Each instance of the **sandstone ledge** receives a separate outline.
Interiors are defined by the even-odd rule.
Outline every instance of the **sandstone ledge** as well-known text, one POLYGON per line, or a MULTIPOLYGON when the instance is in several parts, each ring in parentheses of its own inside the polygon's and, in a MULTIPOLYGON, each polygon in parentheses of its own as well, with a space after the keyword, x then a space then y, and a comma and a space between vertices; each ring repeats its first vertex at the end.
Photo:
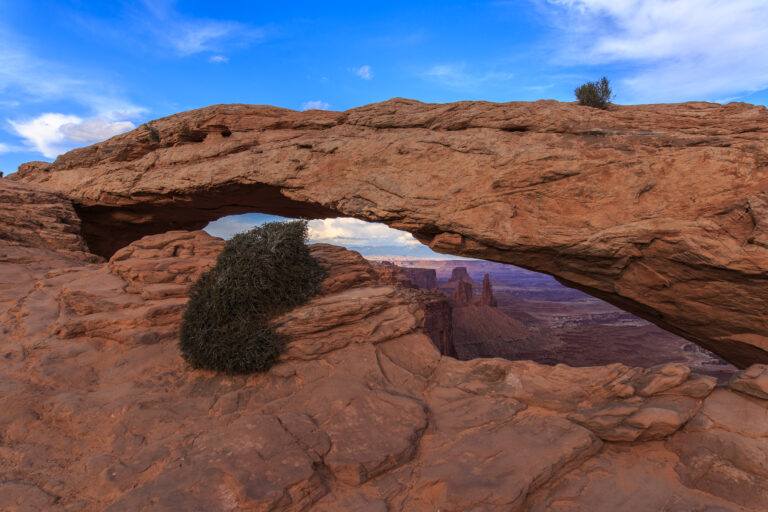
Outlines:
POLYGON ((670 365, 644 370, 618 364, 587 369, 490 359, 461 362, 441 355, 423 331, 425 313, 413 291, 378 281, 376 271, 355 253, 325 245, 312 249, 329 271, 324 294, 282 317, 278 323, 293 339, 281 361, 266 374, 231 378, 187 368, 176 349, 176 334, 187 288, 199 271, 210 266, 222 242, 203 233, 173 232, 136 241, 103 265, 72 261, 35 274, 31 286, 19 287, 14 307, 0 318, 6 329, 1 345, 4 364, 0 379, 0 506, 6 510, 170 510, 571 510, 608 511, 657 509, 663 504, 715 510, 760 510, 768 487, 768 432, 761 420, 768 412, 768 401, 713 387, 712 379, 691 374, 686 366, 670 365), (736 486, 729 477, 743 475, 736 486))

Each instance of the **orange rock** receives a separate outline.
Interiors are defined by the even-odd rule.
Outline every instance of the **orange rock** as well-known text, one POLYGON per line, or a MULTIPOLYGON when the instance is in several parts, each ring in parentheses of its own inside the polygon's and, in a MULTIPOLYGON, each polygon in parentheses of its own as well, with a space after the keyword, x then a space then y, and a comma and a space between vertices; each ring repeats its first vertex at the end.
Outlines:
POLYGON ((87 241, 96 253, 108 256, 137 238, 174 229, 199 229, 220 216, 251 211, 318 218, 342 215, 382 222, 411 233, 437 251, 513 264, 548 274, 690 339, 740 367, 768 362, 766 269, 768 265, 768 179, 765 171, 768 113, 764 107, 737 103, 725 105, 696 102, 680 104, 621 106, 605 111, 552 101, 506 103, 470 102, 426 104, 411 100, 395 99, 342 112, 314 111, 298 112, 267 106, 219 105, 161 118, 110 140, 63 154, 52 164, 24 164, 12 179, 42 184, 75 199, 87 241), (426 183, 448 184, 429 188, 426 183))
MULTIPOLYGON (((0 272, 0 289, 9 308, 0 310, 0 433, 0 507, 4 510, 288 510, 653 510, 762 510, 767 497, 768 401, 722 388, 713 391, 714 379, 693 375, 679 364, 643 369, 616 364, 585 369, 488 358, 464 362, 442 356, 426 333, 429 292, 381 283, 375 270, 356 253, 324 245, 310 249, 328 271, 322 294, 276 320, 276 327, 291 339, 277 365, 262 374, 236 377, 189 369, 179 354, 177 332, 186 297, 179 292, 212 263, 222 242, 202 233, 173 232, 140 239, 104 263, 66 258, 49 247, 14 245, 33 263, 16 276, 0 272), (159 294, 157 286, 181 286, 159 294)), ((751 371, 743 379, 760 378, 751 371)))
POLYGON ((768 400, 768 365, 761 365, 757 364, 752 366, 747 369, 740 372, 733 377, 729 384, 732 389, 760 398, 768 400))

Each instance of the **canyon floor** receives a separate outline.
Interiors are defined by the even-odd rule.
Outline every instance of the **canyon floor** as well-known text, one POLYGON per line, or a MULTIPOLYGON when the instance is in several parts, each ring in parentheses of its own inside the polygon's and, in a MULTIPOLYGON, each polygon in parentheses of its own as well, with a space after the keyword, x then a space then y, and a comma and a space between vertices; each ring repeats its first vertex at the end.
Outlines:
POLYGON ((408 269, 434 269, 437 287, 448 295, 456 288, 451 278, 455 268, 465 268, 475 296, 480 295, 484 276, 488 273, 498 310, 521 324, 519 330, 512 330, 507 334, 509 343, 504 346, 493 342, 485 343, 473 325, 481 321, 476 315, 467 315, 467 321, 456 317, 458 323, 467 324, 463 332, 453 333, 459 359, 471 359, 477 357, 506 357, 514 360, 523 359, 548 364, 564 363, 573 366, 595 366, 618 362, 631 366, 647 367, 672 362, 684 363, 698 372, 716 377, 722 381, 729 379, 737 370, 734 366, 686 339, 664 330, 651 323, 587 294, 562 285, 550 276, 509 265, 479 260, 430 260, 405 258, 395 262, 397 266, 408 269), (522 347, 514 341, 530 333, 535 335, 540 342, 532 346, 522 347))

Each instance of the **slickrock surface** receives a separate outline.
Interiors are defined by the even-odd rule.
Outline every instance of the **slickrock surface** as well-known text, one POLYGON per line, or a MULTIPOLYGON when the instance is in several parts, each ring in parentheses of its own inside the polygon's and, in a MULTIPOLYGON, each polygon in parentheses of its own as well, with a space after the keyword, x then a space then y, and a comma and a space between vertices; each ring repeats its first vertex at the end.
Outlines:
MULTIPOLYGON (((490 359, 465 362, 441 355, 424 331, 425 310, 418 301, 425 292, 382 283, 376 270, 355 253, 323 244, 311 250, 329 273, 320 296, 278 319, 279 329, 293 339, 278 364, 265 374, 235 378, 188 368, 176 348, 176 332, 190 282, 211 264, 223 241, 201 232, 177 232, 143 238, 115 254, 107 264, 68 260, 29 270, 27 286, 17 286, 13 308, 2 311, 0 348, 0 509, 10 511, 179 511, 355 510, 464 511, 557 510, 609 511, 666 510, 764 510, 768 480, 768 401, 725 388, 713 389, 714 381, 675 363, 645 370, 617 364, 589 369, 490 359)), ((749 370, 741 377, 759 381, 760 376, 749 370)))
POLYGON ((732 389, 760 398, 768 400, 768 365, 754 365, 749 368, 738 373, 731 379, 730 386, 732 389))
POLYGON ((343 112, 310 111, 298 112, 268 106, 218 105, 159 119, 110 140, 61 155, 54 164, 34 163, 23 165, 13 179, 41 184, 67 194, 77 202, 90 248, 106 256, 142 236, 174 229, 200 229, 209 221, 228 214, 253 211, 314 218, 341 215, 382 222, 410 232, 437 251, 504 262, 547 273, 704 346, 739 367, 768 362, 768 116, 765 107, 734 103, 726 105, 703 103, 619 106, 607 111, 552 101, 495 104, 484 102, 426 104, 411 100, 396 99, 343 112))

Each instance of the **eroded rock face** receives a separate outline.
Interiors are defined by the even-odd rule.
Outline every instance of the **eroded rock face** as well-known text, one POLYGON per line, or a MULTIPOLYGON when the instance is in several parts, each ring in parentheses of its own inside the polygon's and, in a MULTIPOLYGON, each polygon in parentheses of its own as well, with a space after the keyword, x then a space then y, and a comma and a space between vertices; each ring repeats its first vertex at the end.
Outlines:
POLYGON ((617 484, 627 478, 647 501, 662 489, 685 504, 729 510, 758 510, 764 467, 758 455, 766 450, 758 415, 768 411, 768 401, 737 397, 724 389, 712 394, 713 379, 694 375, 682 364, 644 370, 618 364, 596 368, 554 367, 495 359, 464 362, 442 356, 425 333, 424 291, 387 285, 358 254, 321 243, 311 250, 328 272, 322 295, 277 320, 278 329, 292 339, 277 365, 265 374, 230 378, 186 367, 177 350, 175 333, 186 298, 182 292, 202 270, 211 266, 223 242, 202 232, 174 232, 142 239, 119 252, 106 264, 84 264, 38 276, 33 292, 18 297, 18 309, 2 319, 15 327, 3 345, 4 369, 0 377, 0 423, 4 436, 2 475, 5 507, 28 502, 50 510, 269 510, 527 510, 544 506, 572 488, 575 473, 588 475, 591 490, 578 498, 582 510, 607 510, 604 503, 634 503, 617 484), (709 482, 726 482, 727 470, 699 479, 706 466, 720 463, 735 464, 749 479, 746 495, 722 485, 709 489, 709 482), (723 422, 740 400, 750 400, 749 419, 734 433, 723 422), (605 442, 659 440, 670 443, 613 447, 605 442), (706 449, 694 438, 701 435, 711 436, 706 449), (663 463, 666 478, 660 480, 654 468, 663 463), (748 448, 754 450, 746 461, 737 456, 748 448), (161 294, 158 285, 171 287, 161 294))
MULTIPOLYGON (((12 180, 0 178, 0 239, 1 261, 9 262, 15 259, 14 251, 22 252, 40 248, 40 259, 43 251, 49 251, 68 259, 87 262, 102 261, 102 259, 90 253, 81 235, 81 220, 77 215, 71 200, 62 194, 43 187, 30 184, 18 183, 12 180)), ((24 259, 24 255, 17 258, 24 259)))
POLYGON ((315 218, 342 215, 382 222, 410 232, 437 251, 509 263, 546 273, 694 341, 740 367, 768 362, 768 285, 768 151, 768 111, 763 107, 740 104, 689 103, 674 105, 617 106, 608 112, 555 101, 496 104, 481 102, 432 104, 396 99, 343 112, 298 112, 266 106, 219 105, 162 118, 113 139, 61 155, 54 164, 35 163, 23 165, 13 179, 41 184, 69 195, 77 203, 90 249, 107 256, 141 236, 177 229, 200 229, 210 220, 229 214, 251 211, 315 218), (447 186, 426 187, 429 182, 447 186))
POLYGON ((411 281, 417 288, 427 290, 434 290, 438 289, 438 283, 435 269, 421 268, 416 268, 412 267, 408 268, 400 267, 400 269, 411 281))
MULTIPOLYGON (((6 289, 14 305, 2 314, 0 392, 0 429, 3 433, 0 504, 4 509, 91 510, 394 510, 637 510, 637 506, 717 510, 760 510, 765 498, 768 401, 723 388, 712 392, 714 381, 675 363, 645 370, 618 364, 595 368, 554 367, 495 359, 464 362, 441 356, 427 333, 429 292, 398 286, 354 252, 319 243, 311 252, 329 272, 320 296, 277 320, 278 328, 292 340, 277 365, 265 374, 231 378, 188 368, 176 348, 179 323, 189 285, 213 263, 224 242, 204 233, 178 231, 143 238, 115 254, 107 264, 63 258, 42 258, 17 280, 28 283, 6 289)), ((761 389, 762 367, 754 367, 733 382, 751 382, 745 389, 761 389)), ((48 256, 52 248, 25 247, 48 256)))
POLYGON ((483 279, 482 288, 482 292, 479 301, 481 305, 492 307, 497 307, 498 305, 496 300, 493 294, 493 291, 489 276, 486 272, 483 279))
POLYGON ((454 308, 459 308, 467 306, 471 304, 473 300, 473 291, 471 283, 463 280, 457 282, 454 291, 450 294, 449 299, 454 308))
MULTIPOLYGON (((465 362, 441 355, 426 332, 428 315, 423 303, 431 293, 390 284, 357 253, 320 243, 310 250, 328 271, 321 295, 277 320, 278 329, 292 339, 277 365, 264 374, 236 378, 190 369, 179 356, 177 334, 189 284, 214 262, 223 242, 204 233, 178 231, 143 238, 116 253, 107 263, 41 257, 5 291, 14 307, 0 311, 0 323, 6 328, 0 337, 0 462, 0 508, 64 511, 181 510, 416 510, 636 510, 639 502, 651 509, 761 510, 765 498, 768 400, 713 386, 712 379, 693 374, 682 364, 640 369, 617 364, 593 369, 488 359, 465 362)), ((740 376, 760 388, 762 369, 740 376)), ((24 247, 30 252, 55 253, 51 248, 24 247)))

